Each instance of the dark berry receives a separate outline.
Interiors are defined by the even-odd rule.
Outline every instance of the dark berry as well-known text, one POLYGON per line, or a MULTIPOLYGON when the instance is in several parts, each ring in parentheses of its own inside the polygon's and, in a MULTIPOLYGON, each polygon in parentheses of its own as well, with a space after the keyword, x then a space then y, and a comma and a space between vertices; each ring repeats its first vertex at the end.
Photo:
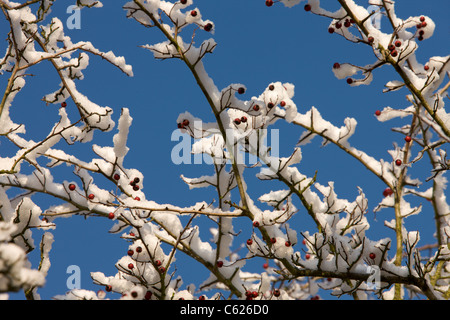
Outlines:
POLYGON ((311 11, 312 7, 311 9, 311 5, 307 4, 304 6, 304 10, 307 11, 311 11))
POLYGON ((212 27, 213 27, 211 23, 207 23, 204 27, 204 30, 208 32, 211 31, 212 27))
POLYGON ((244 87, 240 87, 239 89, 238 87, 238 93, 240 94, 244 94, 245 92, 245 88, 244 87))

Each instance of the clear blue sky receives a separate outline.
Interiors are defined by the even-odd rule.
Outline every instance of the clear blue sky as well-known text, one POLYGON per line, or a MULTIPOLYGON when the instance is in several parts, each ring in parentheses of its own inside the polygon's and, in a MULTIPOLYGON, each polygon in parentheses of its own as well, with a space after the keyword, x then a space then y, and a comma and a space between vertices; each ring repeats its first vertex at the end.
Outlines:
MULTIPOLYGON (((388 65, 377 70, 371 86, 350 87, 344 80, 335 79, 331 69, 334 62, 349 62, 361 65, 372 63, 375 59, 368 46, 351 44, 339 36, 328 34, 329 19, 304 12, 302 4, 289 9, 280 4, 267 8, 262 0, 230 1, 198 0, 193 4, 201 9, 203 17, 214 21, 216 26, 214 37, 218 45, 214 53, 204 60, 206 70, 220 89, 232 83, 244 83, 247 87, 246 99, 259 95, 269 83, 277 81, 294 83, 296 89, 294 100, 300 112, 309 110, 314 105, 323 117, 339 127, 346 117, 354 117, 358 122, 357 133, 351 138, 350 143, 377 158, 389 159, 387 152, 394 142, 403 143, 402 137, 389 129, 403 122, 397 121, 381 123, 374 118, 374 111, 386 106, 403 107, 407 105, 405 90, 387 94, 381 93, 386 81, 399 79, 388 65)), ((125 56, 127 62, 133 66, 134 77, 130 78, 97 57, 91 57, 90 67, 84 72, 85 80, 78 82, 77 89, 99 105, 113 107, 117 122, 121 107, 128 107, 134 120, 129 137, 130 151, 125 161, 126 167, 139 169, 145 175, 145 197, 158 202, 186 206, 202 200, 210 202, 216 195, 213 189, 189 190, 180 178, 181 174, 192 177, 211 173, 211 168, 206 165, 174 165, 171 161, 171 150, 175 144, 171 139, 178 115, 186 110, 206 121, 213 121, 213 115, 188 69, 179 60, 156 61, 150 52, 138 46, 164 40, 157 29, 146 29, 133 20, 127 19, 122 6, 126 1, 104 1, 104 7, 99 9, 82 9, 81 30, 65 30, 73 41, 91 41, 98 49, 125 56)), ((116 274, 115 262, 126 254, 127 243, 116 235, 107 233, 112 223, 106 219, 73 217, 58 220, 53 248, 50 254, 51 266, 46 286, 38 291, 44 299, 66 292, 67 266, 79 265, 82 273, 82 288, 97 290, 101 287, 91 285, 90 271, 101 271, 108 275, 116 274)), ((362 187, 368 198, 371 210, 380 202, 385 186, 358 163, 332 145, 321 149, 321 139, 317 139, 303 148, 303 159, 299 167, 302 173, 312 176, 318 169, 318 182, 324 185, 329 181, 335 181, 336 191, 341 198, 352 200, 358 195, 357 186, 362 187)), ((29 135, 44 137, 57 119, 57 106, 45 106, 40 98, 58 88, 59 79, 49 63, 44 63, 29 70, 36 76, 27 78, 27 86, 16 99, 11 111, 15 122, 26 122, 29 135)), ((450 2, 446 0, 408 1, 396 1, 396 14, 403 18, 422 14, 430 16, 437 24, 434 37, 421 43, 417 56, 423 64, 432 56, 444 56, 450 53, 450 21, 448 17, 450 2)), ((423 228, 430 232, 422 235, 422 244, 430 243, 434 225, 432 208, 424 204, 422 214, 407 220, 409 230, 423 228)), ((375 216, 369 211, 368 218, 372 225, 369 236, 373 240, 394 235, 383 227, 384 221, 393 219, 393 212, 385 210, 375 216)), ((281 156, 289 154, 302 133, 299 127, 279 125, 280 130, 281 156)), ((256 197, 280 186, 275 183, 261 182, 248 175, 249 193, 256 197)), ((185 284, 204 280, 203 276, 183 267, 184 258, 179 253, 177 267, 181 275, 186 275, 185 284)), ((300 231, 313 227, 299 205, 300 211, 291 226, 300 231)), ((51 16, 58 16, 64 23, 68 16, 66 12, 68 1, 56 1, 51 16)), ((96 133, 95 144, 112 146, 112 136, 117 132, 96 133)), ((60 181, 74 179, 71 169, 58 168, 60 181)), ((89 160, 91 146, 76 146, 77 150, 84 152, 83 160, 89 160)), ((250 229, 247 222, 243 227, 242 241, 248 237, 250 229)), ((2 20, 0 26, 4 40, 7 26, 2 20)), ((6 75, 0 77, 1 88, 5 87, 6 75)), ((211 238, 206 228, 201 234, 206 239, 211 238)), ((42 203, 51 203, 51 199, 38 197, 42 203)), ((34 231, 36 244, 40 238, 40 231, 34 231)), ((201 32, 197 44, 208 35, 201 32)), ((6 41, 0 43, 0 51, 4 52, 6 41)), ((427 171, 419 173, 423 179, 429 176, 427 171)), ((262 271, 259 261, 255 266, 255 271, 262 271)), ((338 6, 333 2, 328 9, 333 10, 338 6)), ((0 153, 6 152, 5 147, 0 145, 0 153)), ((69 110, 75 110, 69 100, 69 110)), ((322 1, 324 6, 331 1, 322 1)), ((33 254, 34 260, 39 252, 33 254)))

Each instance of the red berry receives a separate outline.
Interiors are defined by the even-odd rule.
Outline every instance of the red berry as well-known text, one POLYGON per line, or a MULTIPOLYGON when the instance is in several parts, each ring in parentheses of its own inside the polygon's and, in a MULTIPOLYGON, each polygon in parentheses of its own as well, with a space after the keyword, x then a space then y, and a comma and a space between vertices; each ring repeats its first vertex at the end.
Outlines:
POLYGON ((105 291, 110 292, 112 291, 112 286, 111 285, 107 285, 105 288, 105 291))
POLYGON ((279 297, 280 295, 280 290, 276 289, 273 290, 273 294, 275 297, 279 297))
POLYGON ((136 196, 134 199, 134 200, 139 201, 140 201, 140 197, 136 196))
POLYGON ((266 269, 270 266, 269 265, 268 263, 264 263, 263 266, 264 269, 266 269))
POLYGON ((423 28, 427 26, 427 23, 425 21, 421 23, 421 27, 423 28))
POLYGON ((402 165, 402 161, 399 159, 398 158, 395 162, 395 163, 397 166, 401 166, 402 165))
POLYGON ((333 27, 329 27, 328 30, 328 31, 330 34, 334 33, 335 29, 333 27))
POLYGON ((281 107, 285 107, 286 106, 286 102, 285 101, 281 101, 280 104, 281 107))
POLYGON ((134 191, 138 191, 139 190, 139 186, 137 185, 133 185, 133 189, 134 191))
POLYGON ((240 94, 244 94, 245 92, 245 88, 244 87, 240 87, 239 89, 238 87, 238 93, 240 94))
POLYGON ((420 19, 421 22, 424 22, 425 21, 425 17, 423 16, 421 16, 420 19))
POLYGON ((128 265, 128 269, 132 270, 134 268, 134 264, 133 263, 129 263, 128 265))
POLYGON ((310 254, 307 253, 305 256, 305 259, 310 259, 310 254))
POLYGON ((259 228, 259 222, 258 221, 254 221, 253 224, 253 226, 257 228, 258 226, 259 228))
POLYGON ((340 64, 337 62, 333 64, 333 68, 335 69, 339 69, 340 68, 340 64))
POLYGON ((252 293, 252 297, 255 298, 258 296, 258 292, 254 291, 252 293))
POLYGON ((383 196, 386 197, 392 195, 393 193, 392 189, 388 188, 386 188, 383 192, 383 196))
POLYGON ((247 245, 250 246, 251 246, 253 242, 252 239, 248 239, 247 241, 247 245))
POLYGON ((207 23, 204 27, 204 30, 208 32, 211 31, 211 30, 213 26, 211 23, 207 23))
POLYGON ((381 115, 381 111, 380 110, 376 110, 375 113, 376 117, 377 116, 381 115))
POLYGON ((260 108, 259 105, 254 105, 253 108, 254 111, 259 111, 260 108))
POLYGON ((219 261, 221 260, 217 261, 216 265, 217 265, 218 268, 221 268, 223 265, 223 261, 219 261))
POLYGON ((244 115, 242 118, 241 116, 241 121, 242 123, 246 123, 247 121, 247 119, 244 115))
POLYGON ((276 238, 272 237, 274 238, 270 238, 272 239, 270 240, 272 244, 276 243, 276 238))
POLYGON ((268 106, 269 109, 272 109, 274 106, 275 105, 271 102, 269 102, 267 106, 268 106))
POLYGON ((234 120, 234 122, 237 126, 238 125, 241 123, 241 119, 237 118, 234 120))
POLYGON ((203 295, 199 297, 199 300, 205 300, 206 299, 204 295, 203 295))
POLYGON ((395 50, 395 45, 394 44, 390 44, 388 47, 388 50, 392 51, 395 50))
POLYGON ((186 4, 187 2, 187 0, 180 0, 181 5, 182 4, 186 4))
POLYGON ((192 10, 190 14, 192 14, 190 15, 194 17, 197 16, 197 11, 196 10, 192 10))
POLYGON ((134 254, 134 251, 130 249, 127 251, 127 253, 130 257, 131 256, 134 254))
POLYGON ((370 253, 369 256, 370 259, 375 259, 376 257, 377 256, 373 253, 370 253))
POLYGON ((424 68, 425 71, 428 71, 429 70, 429 66, 427 65, 425 65, 424 68))
POLYGON ((396 50, 392 50, 394 51, 391 51, 391 55, 394 57, 395 57, 399 54, 398 53, 396 50))
POLYGON ((115 173, 113 178, 116 180, 119 180, 120 179, 120 175, 116 173, 116 175, 115 173))
POLYGON ((423 41, 424 39, 422 35, 418 37, 419 42, 420 41, 423 41))
POLYGON ((316 296, 311 297, 310 301, 311 300, 320 300, 320 297, 316 295, 316 296))
POLYGON ((136 291, 132 291, 131 294, 132 297, 135 298, 138 296, 138 295, 136 291))
POLYGON ((76 188, 75 184, 69 184, 68 188, 69 186, 69 190, 74 191, 76 188))
POLYGON ((402 43, 401 41, 397 40, 396 42, 395 40, 395 45, 396 47, 400 47, 402 43))
POLYGON ((65 108, 67 105, 67 103, 65 101, 61 103, 61 107, 65 108))
POLYGON ((285 244, 286 247, 290 247, 291 246, 291 242, 290 241, 286 241, 285 244))
POLYGON ((138 246, 137 248, 136 246, 136 251, 137 253, 141 253, 142 251, 142 247, 138 246))
POLYGON ((408 141, 408 143, 412 141, 412 138, 409 136, 407 136, 404 138, 407 143, 408 141))
POLYGON ((111 212, 108 214, 108 218, 110 219, 114 219, 115 216, 113 212, 111 212))
POLYGON ((311 5, 307 4, 304 6, 304 10, 307 11, 311 11, 312 7, 311 9, 311 5))
POLYGON ((368 38, 368 42, 371 43, 375 42, 374 41, 374 37, 370 36, 368 38))
POLYGON ((177 125, 178 129, 184 129, 184 125, 183 127, 182 123, 178 123, 177 125))
POLYGON ((273 91, 275 88, 273 84, 272 83, 269 87, 269 90, 273 91))
POLYGON ((152 296, 152 292, 151 291, 147 291, 144 297, 146 301, 147 300, 150 300, 152 296))
POLYGON ((348 84, 352 84, 353 83, 353 79, 351 78, 347 78, 347 80, 346 80, 348 84))
POLYGON ((183 119, 182 125, 185 126, 189 126, 190 123, 189 120, 185 119, 184 121, 183 119))
POLYGON ((162 263, 160 260, 156 260, 155 263, 155 265, 159 267, 160 265, 161 267, 162 263))
POLYGON ((88 197, 89 200, 93 200, 95 198, 94 194, 89 194, 88 197))
POLYGON ((335 25, 337 29, 340 29, 342 26, 343 25, 339 22, 338 21, 335 25))
POLYGON ((165 273, 166 269, 162 266, 160 267, 158 268, 160 269, 158 269, 160 273, 165 273))
POLYGON ((351 26, 351 23, 347 18, 345 22, 344 21, 344 25, 347 29, 348 28, 351 26))
POLYGON ((269 7, 273 5, 273 0, 266 0, 265 2, 266 6, 268 6, 269 7))
POLYGON ((129 235, 133 237, 136 235, 132 232, 130 232, 129 235))

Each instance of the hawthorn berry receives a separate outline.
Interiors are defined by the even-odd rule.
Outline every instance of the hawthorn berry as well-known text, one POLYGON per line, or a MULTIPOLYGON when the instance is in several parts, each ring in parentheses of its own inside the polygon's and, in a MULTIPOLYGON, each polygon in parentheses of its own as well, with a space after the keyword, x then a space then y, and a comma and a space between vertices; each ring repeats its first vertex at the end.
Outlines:
POLYGON ((185 4, 187 3, 187 0, 180 0, 180 3, 184 5, 185 4))
POLYGON ((405 141, 409 143, 410 141, 411 143, 412 139, 410 136, 406 136, 404 139, 405 141))
POLYGON ((213 26, 211 23, 207 23, 204 27, 204 30, 208 32, 211 31, 211 30, 213 26))
POLYGON ((196 10, 192 10, 190 14, 192 14, 190 15, 194 17, 197 16, 197 11, 196 10))
POLYGON ((186 120, 183 120, 182 124, 184 127, 189 126, 190 123, 189 120, 185 119, 186 120))
POLYGON ((89 200, 93 200, 95 198, 94 194, 89 194, 88 197, 89 200))
POLYGON ((303 245, 306 245, 306 239, 303 239, 302 242, 303 245))
POLYGON ((305 259, 308 259, 306 260, 310 259, 310 254, 307 253, 305 256, 305 259))
POLYGON ((255 298, 258 296, 258 292, 257 291, 253 291, 252 293, 252 297, 255 298))
POLYGON ((245 92, 245 88, 244 87, 240 87, 239 89, 238 87, 238 93, 240 94, 244 94, 245 92))
POLYGON ((134 251, 130 249, 127 251, 127 253, 130 257, 131 256, 134 254, 134 251))
POLYGON ((165 273, 166 269, 162 266, 160 267, 158 268, 160 269, 158 269, 160 273, 165 273))
POLYGON ((374 41, 374 37, 370 36, 368 38, 368 42, 371 43, 375 42, 374 41))
POLYGON ((119 180, 120 179, 120 175, 117 173, 116 174, 115 173, 113 177, 115 180, 119 180))
POLYGON ((386 188, 383 192, 383 196, 385 197, 389 196, 393 194, 393 190, 390 188, 386 188))
POLYGON ((160 265, 161 267, 162 263, 160 260, 156 260, 155 263, 155 265, 159 267, 160 265))
POLYGON ((145 300, 150 300, 152 296, 152 292, 151 291, 147 291, 144 297, 145 300))
POLYGON ((399 40, 397 40, 396 42, 395 40, 395 45, 396 47, 400 47, 402 44, 403 43, 399 40))
POLYGON ((216 265, 217 265, 218 268, 221 268, 223 265, 223 261, 219 261, 221 260, 217 261, 216 265))
POLYGON ((138 246, 137 248, 136 246, 136 251, 137 253, 141 253, 142 251, 142 247, 138 246))
POLYGON ((207 298, 203 295, 199 297, 199 300, 204 300, 207 298))
POLYGON ((307 4, 304 6, 304 10, 307 11, 311 11, 312 7, 311 9, 311 5, 307 4))
POLYGON ((65 101, 61 103, 61 107, 65 108, 66 106, 67 108, 67 103, 65 101))
POLYGON ((241 117, 241 122, 244 123, 248 122, 247 121, 247 118, 244 116, 241 117))
POLYGON ((269 265, 268 263, 264 263, 263 266, 264 269, 266 269, 270 266, 269 265))
POLYGON ((428 71, 429 70, 429 66, 427 65, 425 65, 424 68, 425 71, 428 71))
POLYGON ((280 290, 279 289, 275 289, 273 290, 273 294, 275 297, 279 297, 280 295, 280 290))
POLYGON ((380 116, 381 115, 381 111, 380 110, 376 110, 375 113, 376 116, 380 116))
POLYGON ((340 68, 340 64, 337 62, 333 64, 333 68, 335 69, 339 69, 340 68))
POLYGON ((337 22, 335 25, 336 28, 339 29, 343 26, 342 25, 340 22, 337 22))
POLYGON ((344 25, 347 29, 348 28, 352 25, 351 24, 350 20, 346 19, 344 23, 344 25))
POLYGON ((373 260, 374 258, 375 260, 376 256, 374 253, 370 253, 369 256, 369 258, 373 260))
POLYGON ((133 180, 135 184, 140 182, 140 178, 139 177, 135 177, 133 180))
POLYGON ((138 191, 139 190, 139 186, 137 185, 133 185, 133 189, 134 191, 138 191))
POLYGON ((271 7, 274 3, 273 4, 273 0, 266 0, 265 3, 267 7, 271 7))
POLYGON ((421 27, 423 28, 427 26, 427 23, 425 21, 421 23, 421 27))
POLYGON ((253 226, 256 228, 260 226, 258 225, 260 225, 258 221, 254 221, 253 224, 253 226))
POLYGON ((247 241, 247 245, 250 246, 251 246, 253 242, 252 239, 248 239, 247 241))
POLYGON ((75 184, 69 184, 68 188, 70 189, 68 190, 74 191, 76 188, 75 184))
POLYGON ((399 159, 398 158, 395 162, 395 163, 397 166, 401 166, 402 165, 402 161, 399 159))
POLYGON ((105 285, 105 291, 110 292, 112 291, 112 286, 111 285, 107 285, 106 287, 105 285))
POLYGON ((134 270, 134 264, 133 263, 129 263, 128 265, 128 269, 132 270, 133 268, 134 270))
POLYGON ((259 111, 260 109, 259 105, 254 105, 253 108, 254 111, 259 111))
POLYGON ((280 104, 281 107, 285 107, 286 106, 286 102, 285 101, 281 101, 280 104))
POLYGON ((420 19, 421 22, 424 22, 425 21, 425 17, 423 16, 421 16, 420 19))
POLYGON ((108 214, 108 218, 110 219, 114 219, 115 216, 113 212, 111 212, 108 214))
POLYGON ((395 45, 394 44, 390 44, 388 47, 388 50, 392 52, 394 49, 395 51, 395 45))
POLYGON ((272 244, 276 243, 276 238, 274 237, 270 239, 270 240, 272 244))
POLYGON ((136 196, 134 199, 134 200, 139 201, 140 201, 140 197, 136 196))
POLYGON ((333 27, 329 27, 328 30, 329 33, 331 34, 335 32, 335 29, 333 27))
POLYGON ((395 50, 393 50, 392 52, 391 50, 391 55, 392 57, 396 57, 398 54, 399 53, 395 50))
POLYGON ((131 295, 133 298, 137 298, 138 294, 136 291, 132 291, 131 294, 131 295))
POLYGON ((267 106, 268 106, 269 109, 272 109, 274 106, 275 105, 271 102, 269 102, 267 106))
POLYGON ((286 241, 285 244, 286 247, 290 247, 291 246, 291 242, 290 241, 286 241))
POLYGON ((347 78, 347 80, 346 80, 348 84, 352 84, 353 83, 353 79, 351 78, 347 78))
POLYGON ((234 120, 234 122, 237 126, 238 125, 241 123, 241 119, 237 118, 234 120))

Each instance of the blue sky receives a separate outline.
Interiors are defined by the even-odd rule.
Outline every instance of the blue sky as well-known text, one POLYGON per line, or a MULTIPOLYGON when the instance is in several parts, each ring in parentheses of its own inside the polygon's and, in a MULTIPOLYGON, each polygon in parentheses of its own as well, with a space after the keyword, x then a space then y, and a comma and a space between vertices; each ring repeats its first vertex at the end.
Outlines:
MULTIPOLYGON (((215 22, 216 28, 214 37, 218 45, 214 53, 204 59, 205 68, 218 87, 222 88, 232 83, 243 83, 247 86, 246 98, 259 95, 269 83, 277 81, 294 83, 295 87, 294 101, 301 113, 315 106, 324 118, 339 127, 347 116, 358 120, 357 133, 351 138, 350 143, 377 158, 389 159, 387 152, 394 142, 403 144, 403 137, 391 131, 391 127, 400 125, 402 121, 378 122, 373 115, 375 110, 388 106, 403 107, 407 105, 405 90, 382 94, 385 82, 398 79, 389 65, 377 70, 371 86, 350 87, 344 80, 335 79, 331 69, 334 62, 349 62, 361 65, 372 63, 376 58, 367 46, 350 43, 337 35, 328 33, 329 20, 303 11, 303 4, 289 9, 280 4, 267 9, 263 0, 231 1, 198 0, 193 4, 201 9, 202 16, 215 22)), ((150 52, 138 46, 164 40, 157 29, 146 29, 133 20, 127 19, 122 8, 124 1, 104 1, 104 7, 99 9, 83 9, 81 13, 81 30, 65 30, 73 41, 91 41, 98 49, 125 56, 127 63, 133 65, 134 77, 129 77, 97 57, 92 57, 83 81, 78 82, 77 89, 99 105, 113 107, 116 122, 122 107, 128 107, 134 120, 129 137, 129 153, 125 161, 125 167, 139 169, 144 175, 146 197, 158 202, 186 206, 202 200, 210 202, 216 195, 213 189, 189 190, 180 178, 181 174, 192 177, 211 173, 209 165, 173 165, 170 152, 176 143, 170 140, 178 115, 186 110, 206 121, 213 121, 213 115, 188 69, 179 60, 156 61, 150 52)), ((44 299, 66 292, 67 266, 79 265, 82 273, 82 288, 97 290, 99 286, 92 286, 89 273, 93 271, 101 271, 108 275, 115 275, 114 263, 127 252, 127 243, 116 235, 107 233, 112 223, 106 219, 73 217, 58 220, 53 248, 50 254, 51 266, 46 286, 38 291, 44 299)), ((370 208, 374 208, 381 199, 385 186, 353 159, 332 145, 322 148, 320 138, 302 148, 303 159, 299 167, 302 173, 312 176, 318 169, 318 180, 322 185, 334 180, 338 196, 352 200, 358 195, 357 187, 361 186, 369 199, 370 208)), ((16 99, 11 111, 14 121, 27 123, 28 134, 44 137, 58 117, 57 106, 47 106, 40 100, 44 95, 58 89, 59 79, 49 63, 43 63, 30 70, 35 76, 27 78, 27 86, 16 99)), ((435 35, 421 44, 417 56, 423 64, 432 56, 444 56, 449 54, 450 21, 448 17, 450 2, 446 0, 408 1, 396 1, 396 14, 403 18, 422 14, 430 16, 437 24, 435 35)), ((428 234, 422 234, 422 244, 430 243, 434 225, 432 208, 425 203, 421 215, 407 219, 407 226, 412 230, 422 227, 428 234)), ((393 219, 393 212, 385 210, 376 215, 369 211, 368 218, 372 225, 368 235, 373 240, 394 235, 383 227, 384 220, 393 219)), ((302 133, 302 128, 280 124, 281 156, 289 154, 302 133)), ((256 197, 280 186, 275 183, 258 181, 249 170, 247 180, 250 194, 256 197)), ((185 283, 203 281, 202 276, 189 269, 183 269, 184 258, 179 253, 177 270, 186 277, 185 283)), ((313 227, 301 208, 291 225, 300 232, 313 227)), ((64 22, 70 16, 66 12, 68 1, 56 1, 51 16, 57 16, 64 22)), ((112 145, 114 130, 109 133, 96 133, 95 144, 112 145)), ((58 168, 58 179, 75 179, 70 168, 58 168)), ((74 147, 85 161, 91 156, 90 145, 74 147)), ((237 239, 247 239, 250 229, 247 224, 242 224, 243 236, 237 239)), ((53 201, 45 197, 37 197, 45 209, 53 201)), ((210 35, 204 32, 198 34, 197 44, 210 35)), ((430 176, 426 170, 418 173, 422 179, 430 176)), ((7 79, 5 75, 0 78, 0 84, 3 89, 7 79)), ((5 38, 6 24, 1 20, 0 26, 5 38)), ((0 145, 0 153, 8 152, 7 145, 0 145)), ((333 1, 327 9, 336 10, 337 6, 333 1)), ((0 42, 0 51, 4 51, 7 42, 0 42)), ((210 236, 206 228, 202 233, 205 240, 210 236)), ((40 236, 39 231, 34 231, 36 244, 40 236)), ((253 271, 262 271, 259 261, 253 271)), ((68 101, 70 113, 75 111, 72 104, 68 101)), ((33 262, 36 266, 37 248, 33 262)))

